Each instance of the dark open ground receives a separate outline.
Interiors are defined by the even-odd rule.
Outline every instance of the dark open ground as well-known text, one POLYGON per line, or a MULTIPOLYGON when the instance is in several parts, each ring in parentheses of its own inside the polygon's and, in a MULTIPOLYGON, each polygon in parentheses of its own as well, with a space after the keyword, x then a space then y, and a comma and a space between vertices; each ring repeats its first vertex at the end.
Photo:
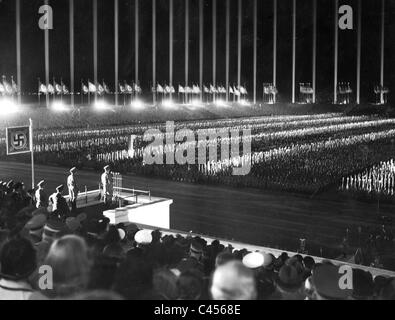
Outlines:
MULTIPOLYGON (((331 193, 320 195, 312 199, 308 196, 283 193, 279 193, 250 189, 236 189, 201 185, 131 176, 124 176, 123 186, 145 190, 151 190, 153 195, 174 199, 174 203, 171 209, 171 228, 184 231, 191 231, 257 245, 270 246, 294 251, 298 249, 300 238, 307 238, 307 248, 311 254, 320 254, 319 248, 323 247, 323 254, 327 257, 334 257, 339 253, 338 248, 345 233, 346 227, 350 229, 352 235, 356 238, 357 228, 360 224, 365 232, 373 226, 380 227, 379 215, 387 215, 395 218, 394 206, 381 204, 379 211, 376 203, 368 203, 346 198, 342 195, 331 193)), ((47 182, 47 194, 52 193, 55 187, 61 183, 66 183, 67 169, 56 167, 37 165, 36 170, 36 182, 44 178, 47 182)), ((21 178, 30 187, 30 168, 29 164, 0 162, 0 176, 4 179, 21 178)), ((78 173, 79 186, 87 185, 90 189, 97 188, 100 174, 92 171, 82 171, 78 173)))

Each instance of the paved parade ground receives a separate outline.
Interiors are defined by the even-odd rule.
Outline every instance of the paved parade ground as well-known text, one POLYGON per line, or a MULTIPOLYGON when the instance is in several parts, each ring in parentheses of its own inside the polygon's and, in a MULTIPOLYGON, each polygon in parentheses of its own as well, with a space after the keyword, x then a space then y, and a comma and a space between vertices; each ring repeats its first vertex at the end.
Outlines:
MULTIPOLYGON (((320 253, 318 248, 323 248, 323 255, 328 256, 335 256, 340 253, 338 249, 348 227, 350 231, 351 239, 356 237, 358 226, 362 226, 365 237, 369 228, 380 226, 379 216, 386 215, 395 217, 392 207, 383 204, 371 203, 359 202, 355 200, 347 199, 342 195, 330 194, 319 195, 313 199, 307 196, 246 189, 237 189, 193 184, 131 176, 123 176, 123 186, 125 187, 151 191, 154 196, 171 198, 175 201, 171 208, 171 228, 184 231, 192 231, 221 238, 232 239, 252 244, 275 247, 296 251, 299 246, 299 238, 307 238, 307 248, 310 253, 320 253)), ((37 165, 36 170, 36 181, 47 179, 47 194, 51 193, 58 184, 66 182, 67 169, 56 167, 37 165)), ((25 181, 26 185, 30 187, 30 168, 29 164, 0 162, 0 170, 2 178, 11 179, 16 174, 25 181)), ((100 174, 92 171, 79 171, 77 177, 81 191, 86 184, 90 190, 98 186, 100 174)))

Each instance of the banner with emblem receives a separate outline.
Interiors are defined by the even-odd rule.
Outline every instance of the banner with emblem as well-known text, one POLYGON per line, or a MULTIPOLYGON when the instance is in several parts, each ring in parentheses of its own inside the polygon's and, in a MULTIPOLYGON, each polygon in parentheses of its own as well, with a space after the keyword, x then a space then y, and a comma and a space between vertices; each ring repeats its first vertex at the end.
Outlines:
POLYGON ((30 135, 30 126, 24 126, 22 127, 11 127, 6 129, 7 154, 8 155, 13 155, 17 154, 30 153, 32 150, 30 135))

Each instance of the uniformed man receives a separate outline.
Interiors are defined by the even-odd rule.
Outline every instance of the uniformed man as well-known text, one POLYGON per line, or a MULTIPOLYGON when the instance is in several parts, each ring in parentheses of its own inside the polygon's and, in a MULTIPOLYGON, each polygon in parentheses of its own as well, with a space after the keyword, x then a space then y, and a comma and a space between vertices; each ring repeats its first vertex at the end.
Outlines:
POLYGON ((64 187, 65 186, 61 185, 56 188, 56 193, 52 194, 49 199, 49 200, 52 205, 52 212, 53 214, 61 219, 66 219, 68 216, 70 212, 69 213, 69 208, 65 199, 62 194, 64 187))
POLYGON ((110 205, 112 201, 113 193, 113 180, 112 175, 110 171, 110 165, 109 167, 108 165, 103 168, 104 172, 101 176, 101 182, 103 189, 102 201, 107 205, 110 205))
POLYGON ((71 210, 74 212, 76 209, 76 203, 79 191, 78 186, 76 181, 75 176, 77 170, 74 166, 71 170, 70 168, 70 174, 67 179, 67 183, 69 194, 69 201, 71 206, 71 210))
POLYGON ((47 208, 48 206, 48 198, 44 190, 45 185, 45 181, 43 180, 42 179, 37 185, 38 188, 35 193, 36 204, 36 208, 47 208))

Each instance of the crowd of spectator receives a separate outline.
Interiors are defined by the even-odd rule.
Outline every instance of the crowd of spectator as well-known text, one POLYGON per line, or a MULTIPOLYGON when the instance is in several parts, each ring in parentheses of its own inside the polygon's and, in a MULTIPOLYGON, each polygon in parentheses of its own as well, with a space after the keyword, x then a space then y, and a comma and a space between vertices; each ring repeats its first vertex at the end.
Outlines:
POLYGON ((254 300, 300 300, 341 299, 350 300, 395 299, 395 279, 378 276, 374 278, 369 272, 358 269, 353 269, 351 281, 344 289, 339 285, 341 276, 340 267, 329 261, 317 263, 312 257, 299 255, 289 256, 286 252, 277 257, 271 254, 262 252, 250 252, 246 249, 239 250, 215 240, 209 243, 203 237, 165 233, 158 230, 140 230, 134 225, 111 225, 108 218, 102 215, 89 216, 83 213, 61 217, 48 213, 46 208, 36 208, 30 195, 23 184, 9 182, 0 186, 1 229, 0 234, 0 299, 30 300, 63 299, 198 300, 206 299, 223 300, 237 299, 254 300))

